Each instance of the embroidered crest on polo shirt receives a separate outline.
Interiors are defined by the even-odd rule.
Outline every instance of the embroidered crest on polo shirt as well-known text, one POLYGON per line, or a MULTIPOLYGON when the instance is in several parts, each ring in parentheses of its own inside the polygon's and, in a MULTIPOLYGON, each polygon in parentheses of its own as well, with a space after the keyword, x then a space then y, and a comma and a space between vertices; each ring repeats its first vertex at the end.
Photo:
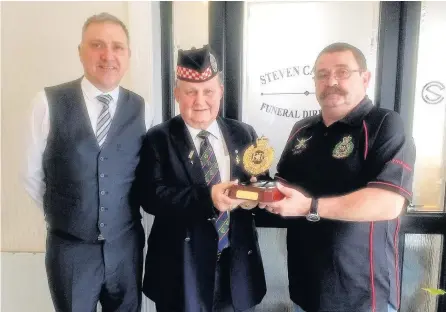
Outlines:
POLYGON ((350 135, 343 137, 341 141, 337 143, 333 150, 332 156, 337 159, 342 159, 348 157, 352 152, 354 148, 354 145, 352 141, 352 137, 353 136, 350 135))
POLYGON ((310 138, 297 138, 296 140, 297 142, 295 146, 293 147, 292 152, 295 155, 302 153, 307 147, 307 141, 308 141, 313 137, 308 137, 310 138))

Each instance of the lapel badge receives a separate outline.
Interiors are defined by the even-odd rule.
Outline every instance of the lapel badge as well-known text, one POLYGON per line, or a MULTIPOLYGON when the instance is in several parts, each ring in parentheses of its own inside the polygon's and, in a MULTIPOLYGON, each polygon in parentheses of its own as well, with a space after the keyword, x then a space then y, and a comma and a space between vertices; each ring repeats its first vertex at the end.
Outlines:
POLYGON ((337 143, 333 150, 332 155, 334 158, 338 159, 342 159, 348 157, 352 152, 354 148, 354 146, 351 134, 347 136, 343 137, 341 141, 337 143))
POLYGON ((235 156, 235 161, 237 165, 240 163, 240 159, 238 154, 238 150, 235 150, 236 158, 235 156))
POLYGON ((191 150, 188 157, 190 161, 190 162, 193 166, 193 162, 194 163, 192 159, 194 152, 195 151, 191 150))
POLYGON ((302 139, 297 138, 297 142, 295 146, 293 147, 292 152, 295 155, 299 154, 304 151, 307 147, 307 141, 309 141, 312 137, 308 138, 300 138, 302 139))

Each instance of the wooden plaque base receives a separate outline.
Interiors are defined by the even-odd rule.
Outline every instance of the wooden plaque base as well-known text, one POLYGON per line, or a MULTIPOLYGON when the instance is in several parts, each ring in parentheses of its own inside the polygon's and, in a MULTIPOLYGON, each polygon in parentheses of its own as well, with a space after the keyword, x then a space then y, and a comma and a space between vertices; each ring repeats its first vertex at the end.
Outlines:
POLYGON ((242 199, 249 200, 266 203, 271 202, 278 201, 284 198, 284 195, 278 190, 274 181, 259 181, 254 183, 243 185, 245 184, 236 185, 232 186, 229 191, 229 197, 233 199, 242 199))

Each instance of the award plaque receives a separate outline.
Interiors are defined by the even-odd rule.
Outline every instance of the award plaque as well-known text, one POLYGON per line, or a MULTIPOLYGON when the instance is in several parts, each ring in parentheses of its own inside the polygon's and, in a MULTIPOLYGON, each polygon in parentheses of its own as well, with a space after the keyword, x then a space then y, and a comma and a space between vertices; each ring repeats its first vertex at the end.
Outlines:
MULTIPOLYGON (((268 171, 272 164, 274 159, 274 150, 268 143, 268 139, 264 137, 261 137, 257 139, 256 143, 250 146, 244 151, 242 159, 242 168, 251 176, 255 177, 268 171)), ((285 197, 277 188, 275 181, 258 181, 256 182, 248 182, 232 186, 229 191, 229 197, 233 199, 242 199, 259 202, 271 202, 280 200, 285 197)))

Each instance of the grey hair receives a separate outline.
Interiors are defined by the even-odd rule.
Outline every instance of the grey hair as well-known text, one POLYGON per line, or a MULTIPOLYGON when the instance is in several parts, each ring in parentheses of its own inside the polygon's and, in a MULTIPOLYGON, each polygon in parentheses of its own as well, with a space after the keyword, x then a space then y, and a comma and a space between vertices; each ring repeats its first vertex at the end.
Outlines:
POLYGON ((102 12, 102 13, 95 15, 89 17, 85 22, 82 29, 82 35, 85 33, 89 25, 95 23, 112 23, 121 26, 121 27, 125 33, 128 41, 130 41, 130 38, 128 30, 126 26, 120 19, 115 16, 105 12, 102 12))
MULTIPOLYGON (((222 71, 219 71, 217 75, 218 77, 219 83, 222 85, 224 85, 224 75, 222 71)), ((175 87, 179 86, 178 85, 178 79, 175 79, 175 87)))

